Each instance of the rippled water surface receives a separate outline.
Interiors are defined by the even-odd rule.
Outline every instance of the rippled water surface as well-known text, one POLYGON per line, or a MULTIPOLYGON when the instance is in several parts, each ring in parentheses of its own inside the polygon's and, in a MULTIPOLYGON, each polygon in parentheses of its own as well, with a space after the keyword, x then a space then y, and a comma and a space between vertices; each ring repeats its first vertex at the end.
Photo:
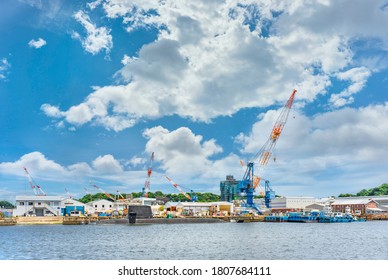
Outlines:
POLYGON ((388 221, 370 221, 363 223, 324 224, 270 223, 241 223, 192 224, 140 225, 82 225, 78 226, 60 225, 18 226, 0 227, 0 259, 4 260, 43 259, 88 260, 107 259, 115 260, 132 259, 273 259, 277 260, 288 259, 300 260, 335 259, 349 260, 362 259, 388 259, 388 221))

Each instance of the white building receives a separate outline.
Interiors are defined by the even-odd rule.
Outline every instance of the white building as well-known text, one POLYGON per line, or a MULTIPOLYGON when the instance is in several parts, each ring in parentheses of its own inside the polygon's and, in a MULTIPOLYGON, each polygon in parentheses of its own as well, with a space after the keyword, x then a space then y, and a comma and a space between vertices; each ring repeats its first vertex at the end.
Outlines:
POLYGON ((115 210, 114 207, 114 202, 104 199, 100 199, 102 200, 98 200, 87 203, 92 206, 96 214, 97 213, 110 213, 115 210))
POLYGON ((317 202, 317 199, 313 197, 276 197, 276 198, 272 200, 270 204, 272 210, 273 209, 304 209, 309 205, 313 204, 317 202))
POLYGON ((13 212, 13 216, 61 216, 61 202, 63 198, 59 196, 16 196, 16 207, 13 212))
POLYGON ((156 198, 140 197, 139 198, 135 198, 131 200, 131 203, 135 203, 136 205, 136 203, 142 205, 149 205, 147 206, 155 205, 156 203, 156 198))

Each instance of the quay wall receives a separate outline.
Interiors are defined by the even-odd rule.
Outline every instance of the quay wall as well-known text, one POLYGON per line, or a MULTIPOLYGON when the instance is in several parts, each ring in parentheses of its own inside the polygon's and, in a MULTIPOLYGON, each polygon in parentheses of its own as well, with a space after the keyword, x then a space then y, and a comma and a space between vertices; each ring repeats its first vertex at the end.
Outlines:
POLYGON ((19 225, 23 225, 42 224, 62 224, 63 222, 63 216, 45 216, 41 217, 16 217, 15 219, 17 224, 19 225))

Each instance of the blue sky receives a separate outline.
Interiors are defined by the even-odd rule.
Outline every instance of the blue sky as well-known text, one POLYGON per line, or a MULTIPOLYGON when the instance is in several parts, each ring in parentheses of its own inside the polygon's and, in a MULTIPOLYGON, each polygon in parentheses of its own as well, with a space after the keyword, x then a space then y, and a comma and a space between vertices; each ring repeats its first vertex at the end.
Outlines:
POLYGON ((176 192, 166 179, 165 174, 182 186, 200 192, 219 192, 219 182, 230 174, 241 180, 244 171, 238 161, 248 161, 266 141, 279 111, 294 89, 298 90, 290 117, 274 151, 277 160, 269 163, 260 175, 269 180, 278 194, 292 196, 303 195, 321 197, 375 187, 388 181, 388 1, 329 1, 234 1, 130 1, 108 0, 88 1, 6 0, 0 2, 0 199, 13 201, 16 195, 32 193, 22 167, 27 167, 35 181, 50 195, 66 195, 65 187, 76 197, 83 197, 91 181, 110 193, 142 191, 151 153, 155 152, 154 172, 151 178, 151 191, 176 192))

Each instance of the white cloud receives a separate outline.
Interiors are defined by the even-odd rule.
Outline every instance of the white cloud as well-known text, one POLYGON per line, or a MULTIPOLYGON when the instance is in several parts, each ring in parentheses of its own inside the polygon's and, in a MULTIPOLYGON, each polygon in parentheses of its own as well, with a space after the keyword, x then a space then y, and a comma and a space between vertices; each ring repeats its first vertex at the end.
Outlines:
MULTIPOLYGON (((92 122, 117 131, 130 127, 142 119, 156 119, 170 114, 198 121, 208 122, 219 116, 230 116, 244 108, 269 106, 286 100, 293 88, 299 89, 298 100, 312 102, 318 94, 327 94, 333 79, 341 79, 341 74, 351 70, 354 57, 352 42, 359 40, 384 40, 388 35, 383 23, 388 23, 378 1, 369 3, 346 1, 340 5, 335 1, 299 1, 272 3, 265 1, 198 1, 194 3, 138 0, 132 1, 109 0, 102 3, 108 18, 121 18, 128 31, 149 26, 160 28, 157 40, 141 47, 137 57, 124 56, 122 62, 125 66, 115 74, 122 77, 124 84, 101 87, 90 94, 82 103, 62 112, 66 119, 81 124, 92 122), (356 23, 356 28, 349 23, 358 21, 361 12, 363 25, 356 23), (86 114, 81 119, 77 109, 81 109, 86 114), (343 5, 351 6, 350 10, 341 9, 343 5), (93 110, 95 104, 99 104, 99 110, 93 110), (373 21, 364 22, 373 15, 373 21)), ((370 74, 365 66, 359 65, 358 81, 347 78, 352 84, 338 96, 334 95, 332 102, 339 106, 351 102, 355 92, 365 84, 370 74)), ((80 11, 75 17, 83 24, 90 34, 94 34, 96 29, 86 14, 80 11)), ((92 53, 99 51, 101 47, 93 47, 92 53)), ((107 35, 108 31, 100 33, 107 35)))
POLYGON ((121 62, 123 65, 126 65, 132 61, 132 58, 125 54, 122 59, 121 62))
MULTIPOLYGON (((277 161, 270 161, 261 175, 274 181, 281 186, 281 191, 295 194, 297 190, 293 187, 298 186, 303 195, 309 193, 325 193, 329 195, 337 195, 347 189, 354 192, 384 183, 388 178, 383 176, 386 172, 388 153, 388 143, 386 139, 388 132, 388 102, 383 105, 372 105, 358 109, 344 108, 337 111, 324 113, 309 118, 297 112, 292 112, 273 154, 277 161)), ((239 135, 237 139, 242 145, 242 151, 251 157, 258 151, 267 139, 278 114, 274 111, 267 111, 253 127, 249 135, 239 135)))
POLYGON ((36 151, 24 155, 14 162, 4 162, 0 163, 0 174, 9 175, 20 177, 26 176, 23 167, 26 167, 31 175, 35 178, 39 178, 42 180, 48 180, 56 182, 71 182, 71 183, 83 181, 88 177, 103 178, 101 179, 107 178, 111 179, 115 176, 120 179, 128 177, 119 161, 109 154, 107 155, 99 156, 90 164, 83 162, 76 163, 68 166, 63 166, 56 162, 50 159, 47 159, 46 156, 41 153, 36 151))
POLYGON ((96 8, 100 5, 101 5, 101 4, 103 0, 95 0, 97 1, 92 1, 94 2, 87 3, 87 7, 88 6, 90 10, 94 10, 96 8))
POLYGON ((33 40, 35 39, 30 40, 28 44, 30 47, 38 49, 44 46, 45 44, 46 46, 46 41, 44 39, 40 38, 37 40, 33 40))
POLYGON ((81 37, 78 33, 73 33, 73 38, 77 38, 81 41, 83 46, 86 51, 94 55, 98 53, 102 50, 106 50, 104 51, 108 54, 113 46, 112 37, 110 34, 110 30, 105 27, 98 27, 90 20, 89 16, 82 11, 78 11, 78 12, 74 14, 74 18, 85 28, 87 33, 87 37, 83 39, 81 37))
POLYGON ((340 80, 350 81, 351 85, 340 93, 338 94, 332 94, 330 98, 330 102, 332 103, 334 107, 341 107, 348 104, 352 103, 354 99, 352 95, 362 90, 366 84, 367 80, 371 74, 371 71, 365 67, 360 67, 356 68, 353 68, 347 71, 338 73, 336 77, 340 80))
POLYGON ((139 156, 135 156, 131 158, 127 163, 128 164, 134 166, 144 165, 146 163, 146 159, 145 158, 137 157, 139 156))
POLYGON ((183 176, 183 173, 186 178, 192 178, 196 176, 199 176, 206 172, 213 165, 211 158, 212 156, 222 152, 222 148, 218 145, 214 139, 203 141, 203 137, 199 135, 195 135, 188 127, 181 127, 173 131, 170 131, 165 128, 159 126, 144 130, 143 136, 147 139, 146 150, 149 154, 156 150, 155 154, 162 168, 167 174, 183 176))
POLYGON ((23 156, 18 160, 14 162, 6 162, 0 163, 0 173, 7 174, 18 175, 23 176, 24 172, 23 167, 25 167, 31 172, 37 173, 40 172, 47 172, 46 174, 54 173, 58 174, 64 171, 64 168, 55 162, 46 158, 42 153, 38 152, 33 152, 23 156))
POLYGON ((119 173, 123 171, 121 164, 111 155, 103 155, 105 156, 100 156, 93 161, 92 164, 94 169, 98 172, 104 174, 115 174, 119 173))
POLYGON ((57 118, 62 116, 62 114, 59 109, 58 107, 49 105, 50 104, 43 104, 41 107, 41 109, 47 116, 57 118))
POLYGON ((0 80, 6 80, 6 76, 8 73, 11 66, 11 65, 6 58, 2 58, 0 61, 0 80))

